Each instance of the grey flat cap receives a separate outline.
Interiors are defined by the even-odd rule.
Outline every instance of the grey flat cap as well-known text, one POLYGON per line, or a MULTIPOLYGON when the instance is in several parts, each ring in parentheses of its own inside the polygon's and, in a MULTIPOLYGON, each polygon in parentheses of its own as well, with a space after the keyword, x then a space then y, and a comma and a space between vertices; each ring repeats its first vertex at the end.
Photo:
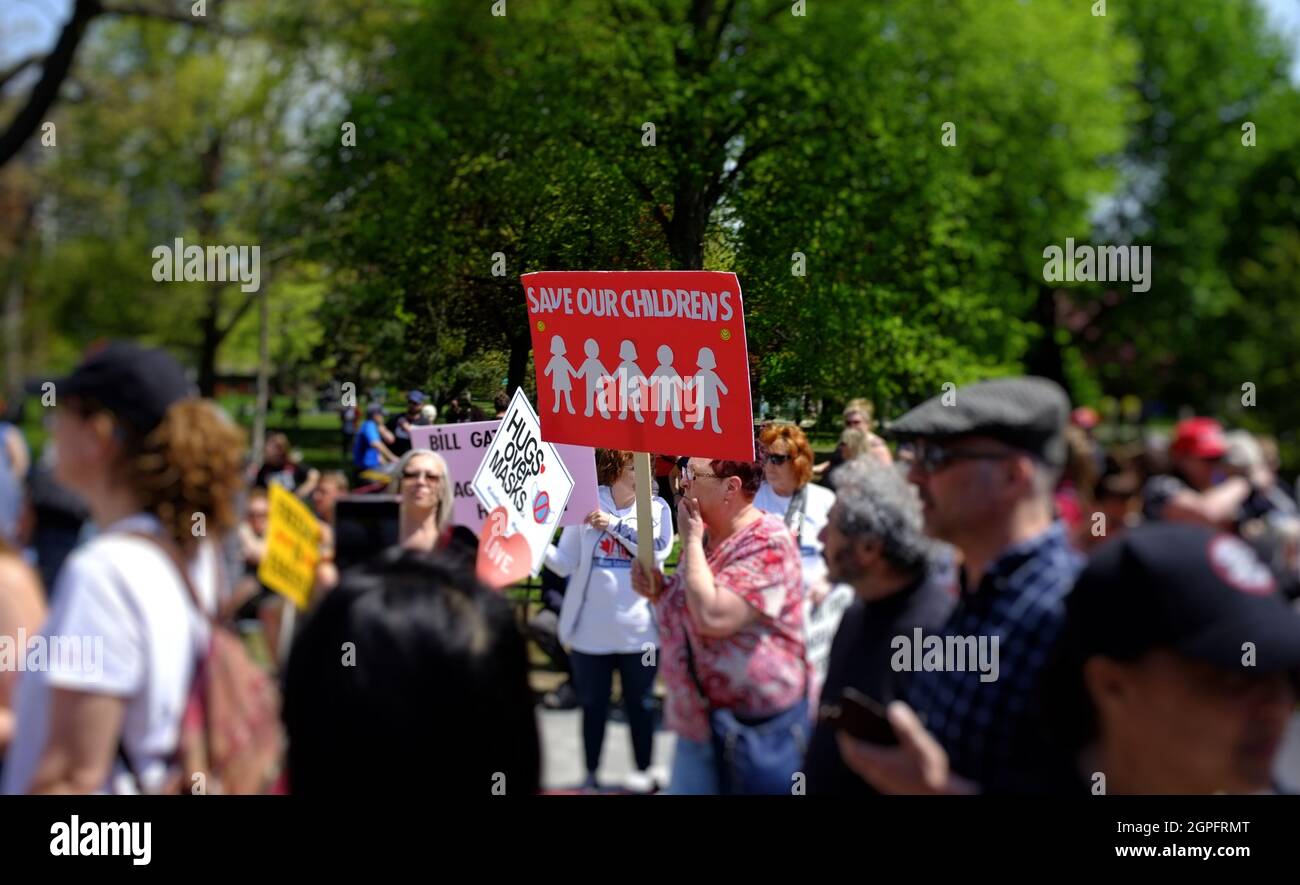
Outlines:
POLYGON ((1066 453, 1063 432, 1069 418, 1070 404, 1065 391, 1050 379, 1029 376, 997 379, 976 383, 929 399, 887 426, 886 434, 901 439, 961 436, 975 434, 991 437, 1034 454, 1053 466, 1064 465, 1066 453))

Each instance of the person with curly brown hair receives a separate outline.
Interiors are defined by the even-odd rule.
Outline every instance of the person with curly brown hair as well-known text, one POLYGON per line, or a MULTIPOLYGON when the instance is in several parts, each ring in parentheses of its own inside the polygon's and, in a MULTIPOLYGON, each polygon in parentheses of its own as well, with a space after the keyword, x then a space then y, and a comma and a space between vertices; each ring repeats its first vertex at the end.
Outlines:
POLYGON ((213 403, 194 397, 181 367, 165 352, 113 341, 90 355, 69 376, 54 382, 58 403, 53 432, 56 480, 86 499, 98 534, 68 557, 58 577, 53 606, 40 633, 26 642, 28 670, 19 682, 14 712, 16 725, 0 786, 3 793, 100 793, 155 789, 167 779, 195 666, 207 644, 210 626, 183 582, 179 567, 183 563, 200 604, 213 612, 220 601, 219 551, 212 541, 234 528, 244 445, 243 433, 213 403))

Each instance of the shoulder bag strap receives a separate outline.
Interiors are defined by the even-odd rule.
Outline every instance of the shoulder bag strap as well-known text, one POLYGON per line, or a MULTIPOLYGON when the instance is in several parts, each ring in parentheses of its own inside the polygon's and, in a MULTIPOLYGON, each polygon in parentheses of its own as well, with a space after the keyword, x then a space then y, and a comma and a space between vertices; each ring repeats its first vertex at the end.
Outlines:
POLYGON ((708 698, 702 683, 698 676, 695 663, 692 644, 689 637, 688 626, 683 622, 682 628, 687 654, 687 664, 689 674, 702 701, 708 709, 712 710, 714 706, 708 698))
POLYGON ((162 551, 166 557, 172 564, 188 594, 190 600, 201 617, 211 626, 217 626, 215 617, 211 614, 203 604, 195 587, 179 550, 175 543, 158 535, 146 532, 133 530, 121 533, 149 541, 162 551))
POLYGON ((792 532, 796 538, 797 545, 801 547, 803 524, 803 517, 805 512, 807 495, 807 483, 795 492, 787 509, 784 519, 786 528, 792 532))

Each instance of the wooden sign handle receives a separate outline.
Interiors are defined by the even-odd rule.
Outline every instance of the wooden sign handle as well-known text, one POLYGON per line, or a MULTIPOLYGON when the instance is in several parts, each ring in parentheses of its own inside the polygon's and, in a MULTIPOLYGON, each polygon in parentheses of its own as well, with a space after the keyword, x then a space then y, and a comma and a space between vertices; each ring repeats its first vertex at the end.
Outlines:
POLYGON ((638 558, 648 573, 655 569, 654 554, 654 545, 655 535, 653 523, 652 508, 651 457, 649 453, 637 452, 633 454, 635 474, 635 481, 637 525, 637 540, 638 558))

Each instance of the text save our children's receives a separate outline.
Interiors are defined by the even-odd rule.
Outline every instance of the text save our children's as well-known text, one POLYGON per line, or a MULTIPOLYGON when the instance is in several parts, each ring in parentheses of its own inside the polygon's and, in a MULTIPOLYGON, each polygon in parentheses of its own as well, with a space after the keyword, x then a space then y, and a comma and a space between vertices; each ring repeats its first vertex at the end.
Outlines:
POLYGON ((558 312, 599 317, 648 318, 678 318, 708 321, 729 321, 733 318, 732 291, 703 291, 698 289, 664 288, 659 289, 631 288, 620 291, 612 288, 589 288, 579 286, 575 293, 572 287, 529 287, 526 291, 530 312, 536 314, 558 312))
POLYGON ((735 273, 714 271, 544 271, 524 274, 521 279, 529 320, 536 374, 537 408, 546 442, 645 452, 666 452, 729 460, 749 460, 754 456, 749 363, 741 287, 735 273))
POLYGON ((544 466, 544 454, 535 436, 528 432, 520 414, 516 411, 503 431, 511 437, 503 448, 494 448, 489 455, 489 469, 518 511, 524 511, 527 505, 528 482, 541 474, 544 466))

